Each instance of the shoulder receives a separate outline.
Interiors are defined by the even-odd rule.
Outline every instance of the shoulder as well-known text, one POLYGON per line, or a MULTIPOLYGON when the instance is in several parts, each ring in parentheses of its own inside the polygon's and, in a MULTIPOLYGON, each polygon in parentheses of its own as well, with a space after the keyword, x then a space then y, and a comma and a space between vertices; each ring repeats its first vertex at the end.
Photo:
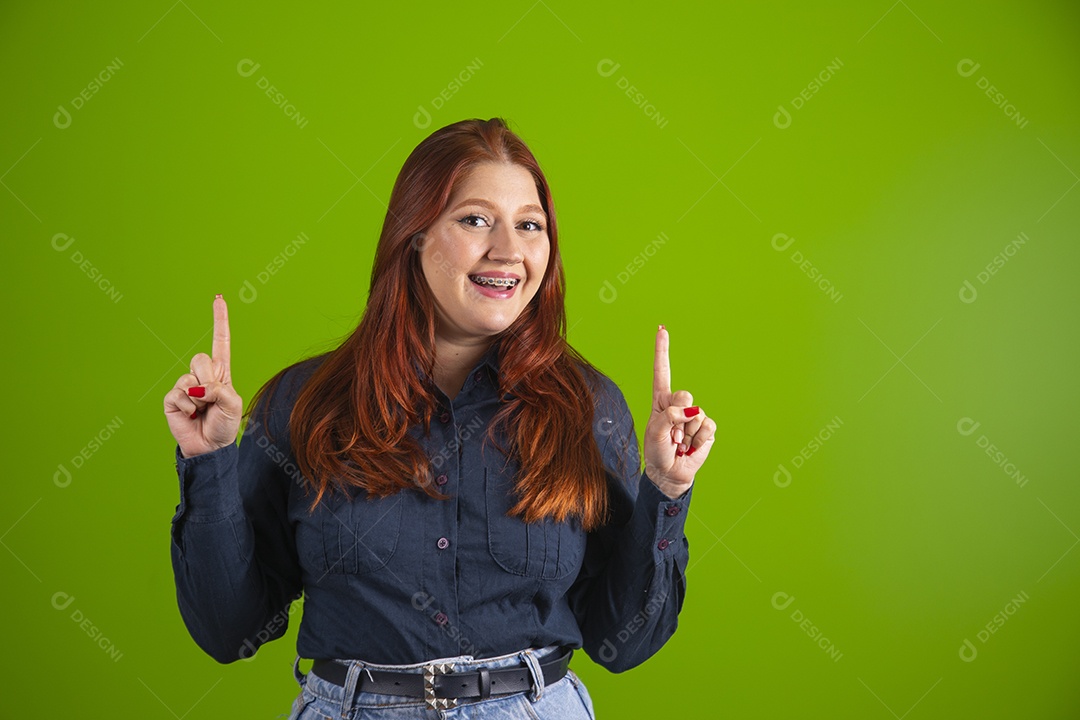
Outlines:
POLYGON ((295 362, 283 368, 273 375, 259 388, 251 414, 252 418, 251 423, 252 429, 265 425, 270 435, 277 437, 280 433, 287 432, 291 412, 304 386, 329 355, 325 353, 295 362))
POLYGON ((308 381, 327 358, 330 353, 325 353, 298 361, 281 369, 265 383, 264 388, 274 390, 271 404, 275 407, 287 406, 291 407, 308 381))
POLYGON ((594 408, 592 427, 593 434, 606 466, 615 471, 618 476, 625 476, 629 468, 634 466, 639 456, 633 416, 620 387, 607 375, 599 369, 586 363, 579 363, 579 367, 592 393, 594 408))
POLYGON ((625 397, 620 387, 605 373, 591 364, 578 361, 577 365, 592 394, 596 419, 599 423, 604 419, 615 422, 624 422, 630 413, 625 397))
POLYGON ((306 383, 329 356, 330 351, 295 362, 279 372, 282 378, 283 389, 295 398, 303 388, 306 383))

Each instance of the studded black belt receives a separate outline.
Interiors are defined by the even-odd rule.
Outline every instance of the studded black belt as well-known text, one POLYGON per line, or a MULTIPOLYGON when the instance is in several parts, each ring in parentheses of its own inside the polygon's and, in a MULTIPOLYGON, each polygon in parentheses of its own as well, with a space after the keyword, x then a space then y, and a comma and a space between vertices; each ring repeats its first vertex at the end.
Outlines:
MULTIPOLYGON (((423 666, 423 672, 399 672, 364 668, 359 675, 355 691, 424 698, 431 708, 454 707, 459 698, 475 698, 479 699, 532 690, 532 679, 528 667, 523 663, 516 667, 490 669, 482 668, 473 671, 455 672, 451 663, 434 663, 423 666)), ((574 649, 564 647, 540 663, 545 686, 555 683, 565 676, 574 649)), ((349 665, 326 659, 315 659, 311 674, 340 686, 345 686, 349 665)))

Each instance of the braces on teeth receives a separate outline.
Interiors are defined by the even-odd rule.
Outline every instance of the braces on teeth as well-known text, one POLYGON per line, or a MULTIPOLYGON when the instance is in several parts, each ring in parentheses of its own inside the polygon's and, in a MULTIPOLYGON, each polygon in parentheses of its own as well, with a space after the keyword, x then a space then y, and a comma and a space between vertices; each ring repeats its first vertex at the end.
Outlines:
POLYGON ((472 281, 482 284, 497 287, 512 287, 517 284, 517 280, 510 278, 495 278, 479 276, 471 276, 472 281))

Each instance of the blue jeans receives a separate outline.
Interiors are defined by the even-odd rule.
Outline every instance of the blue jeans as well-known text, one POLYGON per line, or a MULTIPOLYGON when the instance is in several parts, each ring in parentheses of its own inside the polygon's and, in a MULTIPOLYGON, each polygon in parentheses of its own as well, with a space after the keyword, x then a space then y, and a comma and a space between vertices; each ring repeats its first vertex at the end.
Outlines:
POLYGON ((475 659, 470 655, 436 659, 432 662, 453 662, 455 671, 473 671, 482 667, 490 669, 517 666, 523 662, 529 667, 533 680, 533 690, 481 699, 469 698, 458 699, 457 708, 430 709, 422 698, 354 691, 364 668, 421 673, 424 663, 412 665, 381 665, 353 659, 341 661, 349 667, 345 688, 310 673, 300 673, 298 656, 294 664, 294 675, 302 690, 294 702, 289 720, 595 720, 593 705, 587 690, 578 676, 571 670, 558 682, 545 687, 539 665, 548 655, 559 652, 558 646, 547 646, 491 658, 475 659))

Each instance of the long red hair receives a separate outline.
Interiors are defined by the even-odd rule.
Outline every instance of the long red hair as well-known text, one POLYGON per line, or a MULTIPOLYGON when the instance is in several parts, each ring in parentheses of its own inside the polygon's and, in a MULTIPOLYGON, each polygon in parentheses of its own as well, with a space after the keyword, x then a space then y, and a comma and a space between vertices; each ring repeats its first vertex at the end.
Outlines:
MULTIPOLYGON (((550 248, 548 264, 539 290, 512 325, 493 340, 498 346, 500 407, 485 437, 503 453, 518 460, 520 471, 515 483, 517 502, 508 513, 531 523, 549 517, 558 522, 577 516, 587 531, 606 521, 608 497, 604 464, 593 435, 593 394, 582 370, 597 371, 566 341, 565 278, 558 245, 556 216, 547 180, 528 146, 498 117, 488 120, 468 119, 443 127, 425 138, 407 158, 394 184, 375 256, 366 308, 358 326, 340 346, 330 352, 301 389, 290 417, 290 443, 300 471, 315 491, 312 510, 332 488, 362 487, 370 496, 385 497, 405 489, 419 489, 434 498, 445 499, 431 480, 431 463, 418 441, 406 433, 409 427, 421 421, 426 434, 438 402, 429 378, 434 377, 436 312, 434 300, 421 268, 419 250, 424 232, 445 209, 453 188, 476 164, 488 161, 511 162, 531 172, 548 222, 550 248), (503 428, 510 447, 499 447, 495 428, 503 428)), ((248 418, 264 391, 270 392, 292 365, 283 369, 257 391, 244 415, 248 418)))

